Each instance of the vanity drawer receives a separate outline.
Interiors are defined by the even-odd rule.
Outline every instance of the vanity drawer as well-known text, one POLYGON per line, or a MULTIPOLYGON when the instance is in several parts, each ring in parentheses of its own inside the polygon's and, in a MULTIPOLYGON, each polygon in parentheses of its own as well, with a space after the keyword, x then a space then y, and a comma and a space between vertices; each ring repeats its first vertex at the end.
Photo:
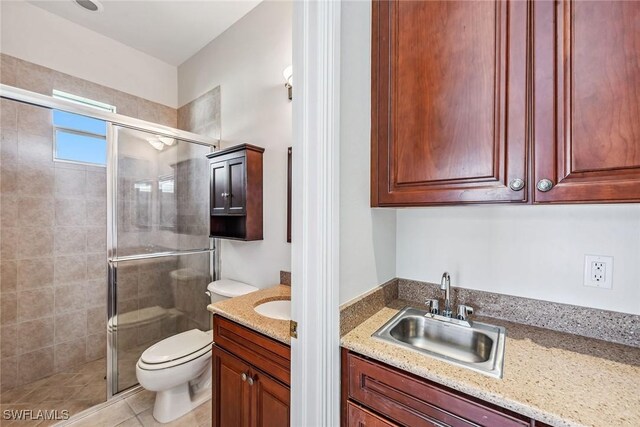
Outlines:
POLYGON ((234 322, 226 319, 216 314, 213 318, 214 344, 239 357, 257 368, 269 373, 273 377, 286 385, 290 385, 290 347, 275 340, 234 322))
POLYGON ((398 427, 398 426, 350 402, 347 402, 347 418, 348 416, 347 425, 349 427, 398 427))
POLYGON ((502 427, 531 426, 531 420, 479 401, 473 398, 458 394, 426 380, 364 358, 349 352, 346 358, 345 374, 348 382, 347 387, 348 398, 358 402, 382 414, 400 425, 414 427, 431 426, 479 426, 502 427))

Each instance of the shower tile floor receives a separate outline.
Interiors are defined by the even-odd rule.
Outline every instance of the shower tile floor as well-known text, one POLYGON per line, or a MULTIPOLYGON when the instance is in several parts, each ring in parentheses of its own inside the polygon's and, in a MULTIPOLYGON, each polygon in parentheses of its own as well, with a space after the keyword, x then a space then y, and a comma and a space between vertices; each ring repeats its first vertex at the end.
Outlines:
MULTIPOLYGON (((70 416, 77 414, 91 407, 106 401, 106 363, 104 358, 84 364, 77 368, 59 373, 5 392, 0 393, 0 414, 5 414, 4 410, 46 410, 69 411, 70 416)), ((48 426, 56 423, 53 421, 33 420, 9 421, 1 419, 2 427, 13 427, 48 426)))
MULTIPOLYGON (((104 358, 86 364, 74 370, 57 374, 0 394, 0 416, 7 410, 68 410, 71 417, 83 411, 106 401, 106 383, 105 376, 106 364, 104 358)), ((142 390, 124 399, 119 400, 82 418, 68 422, 58 422, 57 426, 88 427, 150 427, 154 426, 173 427, 211 427, 211 399, 184 416, 168 424, 160 424, 152 416, 155 393, 142 390)), ((29 427, 34 426, 43 427, 56 425, 56 421, 7 421, 0 418, 0 426, 5 427, 29 427)))

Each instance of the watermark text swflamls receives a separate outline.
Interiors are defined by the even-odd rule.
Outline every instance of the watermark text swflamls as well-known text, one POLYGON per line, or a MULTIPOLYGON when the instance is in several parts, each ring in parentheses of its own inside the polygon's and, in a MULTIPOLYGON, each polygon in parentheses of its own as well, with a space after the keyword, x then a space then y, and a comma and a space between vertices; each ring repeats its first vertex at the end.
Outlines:
POLYGON ((18 420, 22 421, 31 420, 39 420, 56 421, 69 420, 70 415, 68 410, 52 410, 14 409, 7 409, 3 411, 2 418, 5 420, 18 420))

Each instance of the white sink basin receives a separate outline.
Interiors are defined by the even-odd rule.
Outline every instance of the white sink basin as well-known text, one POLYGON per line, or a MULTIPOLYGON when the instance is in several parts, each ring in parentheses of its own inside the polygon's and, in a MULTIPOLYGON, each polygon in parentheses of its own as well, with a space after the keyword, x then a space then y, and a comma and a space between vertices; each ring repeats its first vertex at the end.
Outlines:
POLYGON ((260 304, 254 308, 257 313, 266 317, 281 320, 291 320, 291 300, 277 300, 260 304))

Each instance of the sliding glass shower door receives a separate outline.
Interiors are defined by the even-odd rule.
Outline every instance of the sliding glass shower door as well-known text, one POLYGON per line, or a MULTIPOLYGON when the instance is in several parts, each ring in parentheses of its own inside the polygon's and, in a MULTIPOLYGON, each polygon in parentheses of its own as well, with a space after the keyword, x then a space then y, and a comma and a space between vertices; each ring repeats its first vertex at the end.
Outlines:
POLYGON ((108 377, 111 396, 138 384, 135 369, 137 360, 145 349, 164 338, 194 328, 210 330, 207 306, 206 286, 213 278, 213 244, 209 236, 209 223, 208 164, 206 156, 213 148, 209 146, 130 128, 112 125, 109 130, 110 145, 108 182, 109 212, 108 248, 110 281, 108 330, 109 344, 108 377))

